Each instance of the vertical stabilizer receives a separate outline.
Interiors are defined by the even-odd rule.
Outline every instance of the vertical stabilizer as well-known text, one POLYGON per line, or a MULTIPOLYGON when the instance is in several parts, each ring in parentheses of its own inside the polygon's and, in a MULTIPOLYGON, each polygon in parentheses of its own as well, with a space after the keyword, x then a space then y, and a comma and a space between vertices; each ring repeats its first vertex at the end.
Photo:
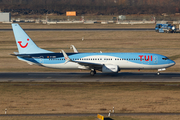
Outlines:
POLYGON ((51 51, 45 50, 38 47, 26 33, 19 25, 20 24, 14 23, 13 22, 12 27, 14 34, 16 42, 18 48, 19 54, 26 54, 41 53, 52 53, 51 51))

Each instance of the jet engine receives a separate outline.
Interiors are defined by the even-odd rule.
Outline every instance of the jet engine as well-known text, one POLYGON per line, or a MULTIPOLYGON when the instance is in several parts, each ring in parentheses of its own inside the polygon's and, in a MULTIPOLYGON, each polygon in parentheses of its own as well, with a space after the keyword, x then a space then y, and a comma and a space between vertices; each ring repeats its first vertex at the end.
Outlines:
POLYGON ((105 73, 114 73, 119 71, 118 66, 116 65, 103 65, 102 68, 102 72, 105 73))

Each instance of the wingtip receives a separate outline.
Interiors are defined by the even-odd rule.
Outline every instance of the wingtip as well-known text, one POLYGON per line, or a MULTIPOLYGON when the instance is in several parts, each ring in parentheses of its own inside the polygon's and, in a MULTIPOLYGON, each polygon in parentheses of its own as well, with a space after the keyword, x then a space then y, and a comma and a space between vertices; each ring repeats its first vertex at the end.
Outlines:
POLYGON ((65 50, 61 50, 63 54, 66 61, 69 61, 70 60, 68 56, 64 51, 65 50))

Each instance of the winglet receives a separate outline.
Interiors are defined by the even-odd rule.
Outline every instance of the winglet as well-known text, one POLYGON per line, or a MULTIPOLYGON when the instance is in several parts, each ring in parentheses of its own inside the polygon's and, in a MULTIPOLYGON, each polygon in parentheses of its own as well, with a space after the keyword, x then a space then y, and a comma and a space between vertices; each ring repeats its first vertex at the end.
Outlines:
POLYGON ((72 61, 64 51, 65 50, 61 50, 63 54, 66 61, 65 63, 70 62, 68 61, 72 61))
POLYGON ((70 49, 71 48, 72 48, 74 52, 74 53, 78 53, 78 51, 74 45, 71 45, 70 49))

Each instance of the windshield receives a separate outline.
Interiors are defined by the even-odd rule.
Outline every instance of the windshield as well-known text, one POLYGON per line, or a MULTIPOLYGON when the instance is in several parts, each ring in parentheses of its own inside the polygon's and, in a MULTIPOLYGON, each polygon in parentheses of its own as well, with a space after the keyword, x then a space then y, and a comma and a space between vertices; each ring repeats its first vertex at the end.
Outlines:
POLYGON ((165 60, 170 59, 166 57, 161 59, 165 60))

